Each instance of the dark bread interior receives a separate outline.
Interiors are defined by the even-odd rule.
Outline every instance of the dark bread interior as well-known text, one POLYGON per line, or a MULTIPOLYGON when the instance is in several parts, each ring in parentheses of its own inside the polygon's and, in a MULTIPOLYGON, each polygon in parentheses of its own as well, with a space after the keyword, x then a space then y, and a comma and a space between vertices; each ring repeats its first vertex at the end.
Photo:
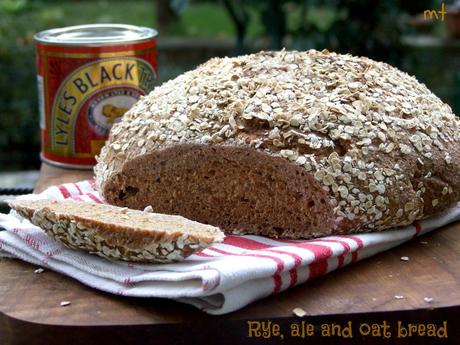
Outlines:
POLYGON ((180 215, 193 220, 217 226, 228 232, 260 234, 273 237, 296 238, 307 238, 330 233, 335 229, 333 211, 327 194, 311 174, 301 167, 284 159, 245 147, 184 144, 175 146, 137 157, 127 162, 119 173, 114 174, 104 185, 104 196, 110 204, 138 209, 151 205, 154 212, 180 215))

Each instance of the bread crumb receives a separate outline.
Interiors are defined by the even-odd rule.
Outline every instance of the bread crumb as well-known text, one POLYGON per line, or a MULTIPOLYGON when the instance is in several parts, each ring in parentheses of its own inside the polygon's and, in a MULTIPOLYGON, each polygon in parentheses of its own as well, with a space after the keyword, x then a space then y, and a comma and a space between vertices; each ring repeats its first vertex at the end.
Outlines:
POLYGON ((153 207, 150 205, 149 205, 145 207, 143 211, 144 212, 153 213, 153 207))
POLYGON ((61 301, 60 304, 61 307, 64 307, 69 305, 72 303, 69 301, 61 301))
POLYGON ((306 311, 299 307, 292 309, 293 314, 299 317, 303 317, 307 315, 306 311))

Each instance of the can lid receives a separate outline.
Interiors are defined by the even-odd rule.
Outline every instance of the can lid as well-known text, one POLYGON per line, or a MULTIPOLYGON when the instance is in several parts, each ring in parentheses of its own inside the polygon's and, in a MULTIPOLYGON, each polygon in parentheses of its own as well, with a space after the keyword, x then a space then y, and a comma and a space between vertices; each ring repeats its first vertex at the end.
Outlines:
POLYGON ((119 24, 91 24, 85 25, 72 26, 47 30, 38 33, 33 37, 38 42, 61 45, 81 45, 86 46, 111 44, 122 44, 130 42, 136 42, 150 39, 157 36, 158 32, 154 29, 150 28, 131 25, 119 24))

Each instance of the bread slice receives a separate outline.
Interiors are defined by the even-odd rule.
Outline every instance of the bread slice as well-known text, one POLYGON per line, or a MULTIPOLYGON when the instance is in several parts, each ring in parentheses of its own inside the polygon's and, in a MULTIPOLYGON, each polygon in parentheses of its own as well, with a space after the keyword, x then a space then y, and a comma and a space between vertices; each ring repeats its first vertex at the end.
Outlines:
POLYGON ((68 247, 76 249, 82 249, 105 258, 139 262, 159 262, 163 263, 180 261, 194 252, 210 246, 213 242, 221 242, 225 236, 218 228, 200 223, 178 216, 153 213, 108 205, 82 202, 49 200, 15 200, 7 202, 11 208, 40 228, 57 241, 68 247))

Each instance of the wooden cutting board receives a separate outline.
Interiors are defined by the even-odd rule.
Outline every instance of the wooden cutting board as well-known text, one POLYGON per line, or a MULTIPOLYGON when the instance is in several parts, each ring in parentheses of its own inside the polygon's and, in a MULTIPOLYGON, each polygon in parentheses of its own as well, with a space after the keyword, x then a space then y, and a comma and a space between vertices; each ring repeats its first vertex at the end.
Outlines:
MULTIPOLYGON (((442 310, 444 315, 460 315, 460 224, 456 223, 411 241, 398 247, 279 294, 256 302, 239 311, 223 316, 209 316, 190 306, 165 299, 127 298, 103 293, 57 273, 47 270, 40 274, 34 274, 35 266, 16 260, 6 259, 0 260, 0 344, 6 343, 11 344, 34 338, 34 343, 52 344, 74 337, 86 343, 99 342, 109 334, 129 343, 141 342, 148 335, 155 335, 155 340, 164 341, 178 338, 180 333, 183 341, 188 335, 181 333, 186 329, 200 339, 215 333, 217 327, 234 329, 224 338, 235 344, 237 335, 244 336, 245 329, 237 322, 259 319, 283 320, 292 317, 292 309, 301 307, 311 316, 328 317, 334 314, 344 319, 374 312, 385 312, 388 317, 396 317, 404 310, 421 312, 442 310), (60 301, 71 301, 70 305, 61 308, 60 301), (409 262, 401 261, 401 256, 409 256, 409 262), (431 303, 425 302, 425 296, 433 299, 431 303), (405 296, 401 300, 394 296, 405 296)), ((75 181, 91 177, 91 172, 60 169, 44 164, 36 189, 37 193, 52 184, 75 181)))

